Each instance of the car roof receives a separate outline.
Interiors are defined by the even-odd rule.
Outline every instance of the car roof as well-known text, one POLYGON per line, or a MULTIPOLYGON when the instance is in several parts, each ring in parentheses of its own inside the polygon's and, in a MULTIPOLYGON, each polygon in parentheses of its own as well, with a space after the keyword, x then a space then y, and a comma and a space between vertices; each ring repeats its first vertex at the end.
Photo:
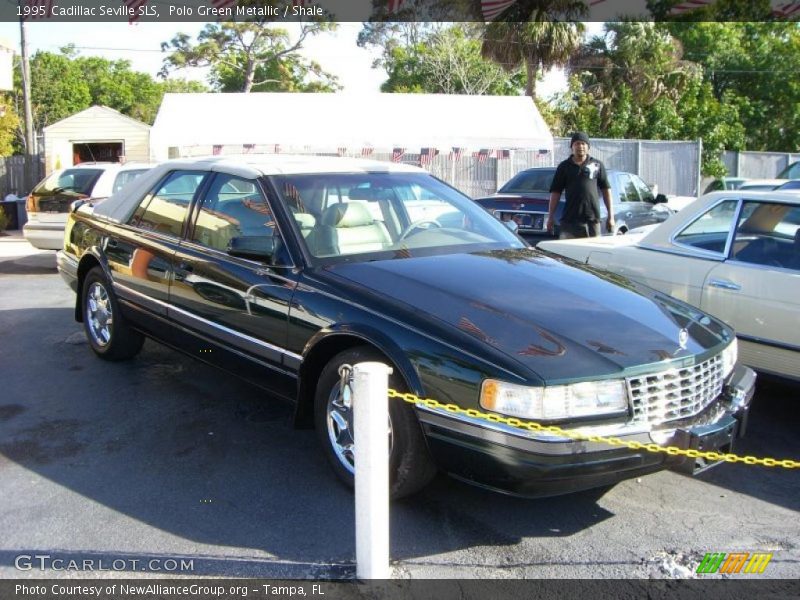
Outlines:
POLYGON ((224 171, 228 172, 239 171, 249 171, 248 177, 255 177, 266 175, 361 172, 428 172, 421 168, 407 164, 357 158, 283 154, 241 154, 237 155, 210 156, 176 159, 162 163, 166 170, 192 168, 224 171))
POLYGON ((137 205, 142 196, 168 173, 175 170, 201 170, 227 173, 249 179, 272 175, 292 175, 322 173, 355 173, 386 172, 429 173, 420 167, 398 163, 357 158, 282 154, 243 154, 239 155, 209 156, 175 159, 161 163, 136 179, 110 198, 95 208, 95 214, 120 222, 126 221, 137 205))

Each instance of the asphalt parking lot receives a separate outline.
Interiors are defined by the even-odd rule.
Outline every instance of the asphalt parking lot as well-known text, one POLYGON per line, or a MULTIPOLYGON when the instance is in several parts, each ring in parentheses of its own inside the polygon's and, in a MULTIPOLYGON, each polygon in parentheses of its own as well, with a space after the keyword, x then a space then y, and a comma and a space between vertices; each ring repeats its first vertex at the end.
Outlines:
MULTIPOLYGON (((73 316, 73 295, 55 272, 55 253, 35 251, 19 238, 0 238, 0 577, 177 575, 282 578, 337 578, 353 576, 355 556, 353 498, 328 468, 312 431, 294 431, 289 425, 289 407, 269 402, 259 390, 150 341, 134 361, 112 364, 93 357, 73 316), (126 561, 122 572, 89 573, 15 568, 22 554, 55 556, 67 560, 126 561), (192 560, 192 571, 166 573, 143 566, 154 560, 160 566, 192 560)), ((762 577, 796 579, 800 574, 800 479, 798 472, 737 464, 720 466, 693 479, 669 471, 625 482, 610 489, 551 499, 523 500, 486 492, 440 475, 423 493, 393 505, 391 554, 397 578, 652 578, 690 577, 706 552, 773 552, 773 557, 762 577)), ((739 454, 800 459, 800 388, 760 380, 747 436, 736 449, 739 454)))

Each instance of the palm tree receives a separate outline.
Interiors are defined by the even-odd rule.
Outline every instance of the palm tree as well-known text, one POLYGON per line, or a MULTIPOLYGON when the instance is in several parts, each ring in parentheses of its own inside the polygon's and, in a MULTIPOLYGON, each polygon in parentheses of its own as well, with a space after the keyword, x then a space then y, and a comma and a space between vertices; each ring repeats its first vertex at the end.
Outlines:
POLYGON ((527 78, 526 95, 535 98, 536 81, 540 72, 546 71, 553 67, 565 65, 580 46, 585 26, 580 22, 552 20, 557 17, 574 17, 585 11, 585 4, 581 1, 567 0, 537 1, 526 20, 521 19, 519 14, 509 14, 516 21, 498 21, 487 24, 484 34, 481 52, 483 57, 497 63, 510 73, 517 70, 521 65, 525 65, 527 78))

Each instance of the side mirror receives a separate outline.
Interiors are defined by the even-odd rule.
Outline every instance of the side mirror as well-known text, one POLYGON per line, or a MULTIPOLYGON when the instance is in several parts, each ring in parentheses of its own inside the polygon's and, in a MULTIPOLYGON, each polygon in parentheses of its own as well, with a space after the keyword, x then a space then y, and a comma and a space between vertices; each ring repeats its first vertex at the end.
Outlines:
POLYGON ((669 202, 665 194, 659 193, 659 194, 655 196, 654 203, 655 204, 659 204, 665 203, 669 202))
POLYGON ((276 245, 274 236, 239 236, 231 238, 228 244, 227 253, 232 256, 248 259, 269 262, 275 252, 276 245))

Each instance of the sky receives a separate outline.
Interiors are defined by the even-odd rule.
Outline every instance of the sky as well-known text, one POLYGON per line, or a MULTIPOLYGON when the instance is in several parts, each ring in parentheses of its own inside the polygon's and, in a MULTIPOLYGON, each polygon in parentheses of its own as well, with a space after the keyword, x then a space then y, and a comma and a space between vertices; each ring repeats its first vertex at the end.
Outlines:
MULTIPOLYGON (((164 55, 160 49, 160 43, 168 41, 180 31, 195 37, 205 24, 196 22, 176 23, 160 23, 144 22, 131 25, 127 23, 71 23, 29 22, 26 26, 26 35, 30 55, 39 50, 56 52, 65 45, 74 44, 82 56, 98 56, 112 60, 121 59, 129 60, 134 70, 145 72, 155 76, 161 67, 164 55)), ((336 32, 323 34, 305 41, 303 53, 321 64, 324 70, 338 76, 345 92, 364 93, 378 92, 380 85, 386 78, 384 70, 370 68, 375 54, 356 45, 356 38, 362 23, 342 22, 336 32)), ((547 75, 544 81, 537 86, 537 92, 543 97, 548 97, 566 87, 566 79, 560 70, 547 75)), ((19 53, 20 49, 19 23, 2 22, 0 26, 0 40, 4 40, 19 53)), ((205 81, 205 71, 196 69, 178 71, 175 77, 205 81)), ((590 32, 597 33, 602 24, 586 23, 590 32)), ((287 24, 287 30, 297 25, 287 24)))

